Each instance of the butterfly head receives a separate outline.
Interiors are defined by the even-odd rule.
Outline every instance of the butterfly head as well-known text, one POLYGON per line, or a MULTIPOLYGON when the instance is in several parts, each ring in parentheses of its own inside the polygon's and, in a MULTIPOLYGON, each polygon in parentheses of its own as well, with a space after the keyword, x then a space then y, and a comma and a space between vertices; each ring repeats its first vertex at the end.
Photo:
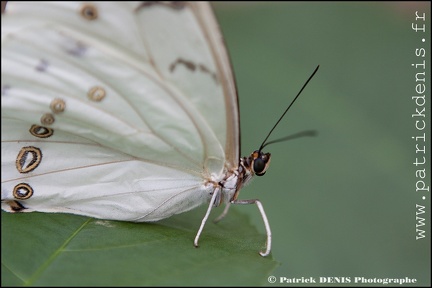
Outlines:
POLYGON ((268 168, 270 163, 271 158, 271 154, 269 153, 264 153, 259 150, 255 150, 248 158, 250 165, 250 167, 256 176, 263 176, 268 168))

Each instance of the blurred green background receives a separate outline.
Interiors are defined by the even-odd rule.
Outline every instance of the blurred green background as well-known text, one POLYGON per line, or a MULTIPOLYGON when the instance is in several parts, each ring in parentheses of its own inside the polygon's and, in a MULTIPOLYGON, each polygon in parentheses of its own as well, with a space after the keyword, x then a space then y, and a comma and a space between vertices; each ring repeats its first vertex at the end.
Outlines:
MULTIPOLYGON (((400 278, 417 278, 416 286, 430 286, 430 192, 415 192, 416 180, 415 174, 416 142, 410 137, 420 135, 411 116, 415 112, 416 104, 411 98, 415 93, 415 76, 416 70, 410 64, 426 61, 427 88, 426 95, 427 148, 426 183, 430 186, 430 86, 430 2, 297 2, 277 3, 271 2, 231 3, 213 3, 229 50, 235 72, 240 100, 242 154, 246 155, 257 149, 274 123, 319 63, 320 69, 273 135, 273 139, 309 129, 316 129, 319 135, 271 145, 265 149, 272 153, 271 166, 264 177, 255 180, 239 194, 241 199, 260 198, 266 210, 273 233, 273 257, 282 264, 272 273, 279 283, 279 277, 335 277, 400 278), (426 206, 426 213, 418 216, 426 218, 425 238, 416 241, 416 204, 426 206), (426 22, 418 20, 417 24, 426 25, 427 33, 413 32, 410 23, 415 22, 415 11, 426 14, 426 22), (426 58, 416 57, 415 48, 426 48, 426 58)), ((234 207, 250 215, 258 228, 264 233, 262 222, 256 207, 234 207)))

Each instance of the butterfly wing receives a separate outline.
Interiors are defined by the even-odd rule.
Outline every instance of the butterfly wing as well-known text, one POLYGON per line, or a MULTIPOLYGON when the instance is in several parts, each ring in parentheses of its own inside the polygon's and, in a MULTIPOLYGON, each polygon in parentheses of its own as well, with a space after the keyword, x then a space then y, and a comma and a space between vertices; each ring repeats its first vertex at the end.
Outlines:
POLYGON ((27 3, 10 2, 2 16, 2 210, 14 210, 74 213, 109 219, 140 221, 153 221, 188 210, 209 201, 213 188, 208 183, 209 179, 222 179, 226 169, 237 168, 239 135, 237 99, 230 64, 214 17, 208 3, 107 2, 86 3, 72 2, 27 3))

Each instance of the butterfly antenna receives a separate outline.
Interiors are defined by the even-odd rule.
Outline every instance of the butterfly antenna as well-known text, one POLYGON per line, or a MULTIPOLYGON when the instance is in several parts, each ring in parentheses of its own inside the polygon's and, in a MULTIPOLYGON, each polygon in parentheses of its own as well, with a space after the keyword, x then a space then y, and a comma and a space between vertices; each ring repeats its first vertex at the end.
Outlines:
POLYGON ((273 127, 270 131, 267 136, 262 143, 258 151, 261 151, 266 145, 271 143, 272 142, 266 143, 265 143, 273 131, 282 119, 293 104, 297 99, 301 93, 319 69, 319 64, 314 71, 305 83, 297 95, 290 104, 281 116, 273 127))

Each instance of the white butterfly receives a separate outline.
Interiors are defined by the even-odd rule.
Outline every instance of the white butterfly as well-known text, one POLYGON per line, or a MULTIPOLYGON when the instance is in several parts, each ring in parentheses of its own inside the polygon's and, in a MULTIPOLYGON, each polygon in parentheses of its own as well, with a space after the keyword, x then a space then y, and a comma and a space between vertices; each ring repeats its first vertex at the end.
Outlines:
POLYGON ((2 131, 2 209, 11 212, 56 212, 78 214, 98 218, 128 221, 155 221, 189 210, 205 203, 209 206, 193 243, 198 247, 198 240, 212 208, 223 203, 228 204, 219 219, 226 215, 230 204, 256 204, 263 218, 267 234, 266 249, 259 254, 266 257, 271 251, 271 233, 268 220, 259 200, 238 200, 239 190, 255 175, 263 175, 270 162, 270 154, 256 151, 247 157, 240 158, 238 104, 233 74, 218 26, 209 4, 204 2, 10 2, 2 16, 2 131))

